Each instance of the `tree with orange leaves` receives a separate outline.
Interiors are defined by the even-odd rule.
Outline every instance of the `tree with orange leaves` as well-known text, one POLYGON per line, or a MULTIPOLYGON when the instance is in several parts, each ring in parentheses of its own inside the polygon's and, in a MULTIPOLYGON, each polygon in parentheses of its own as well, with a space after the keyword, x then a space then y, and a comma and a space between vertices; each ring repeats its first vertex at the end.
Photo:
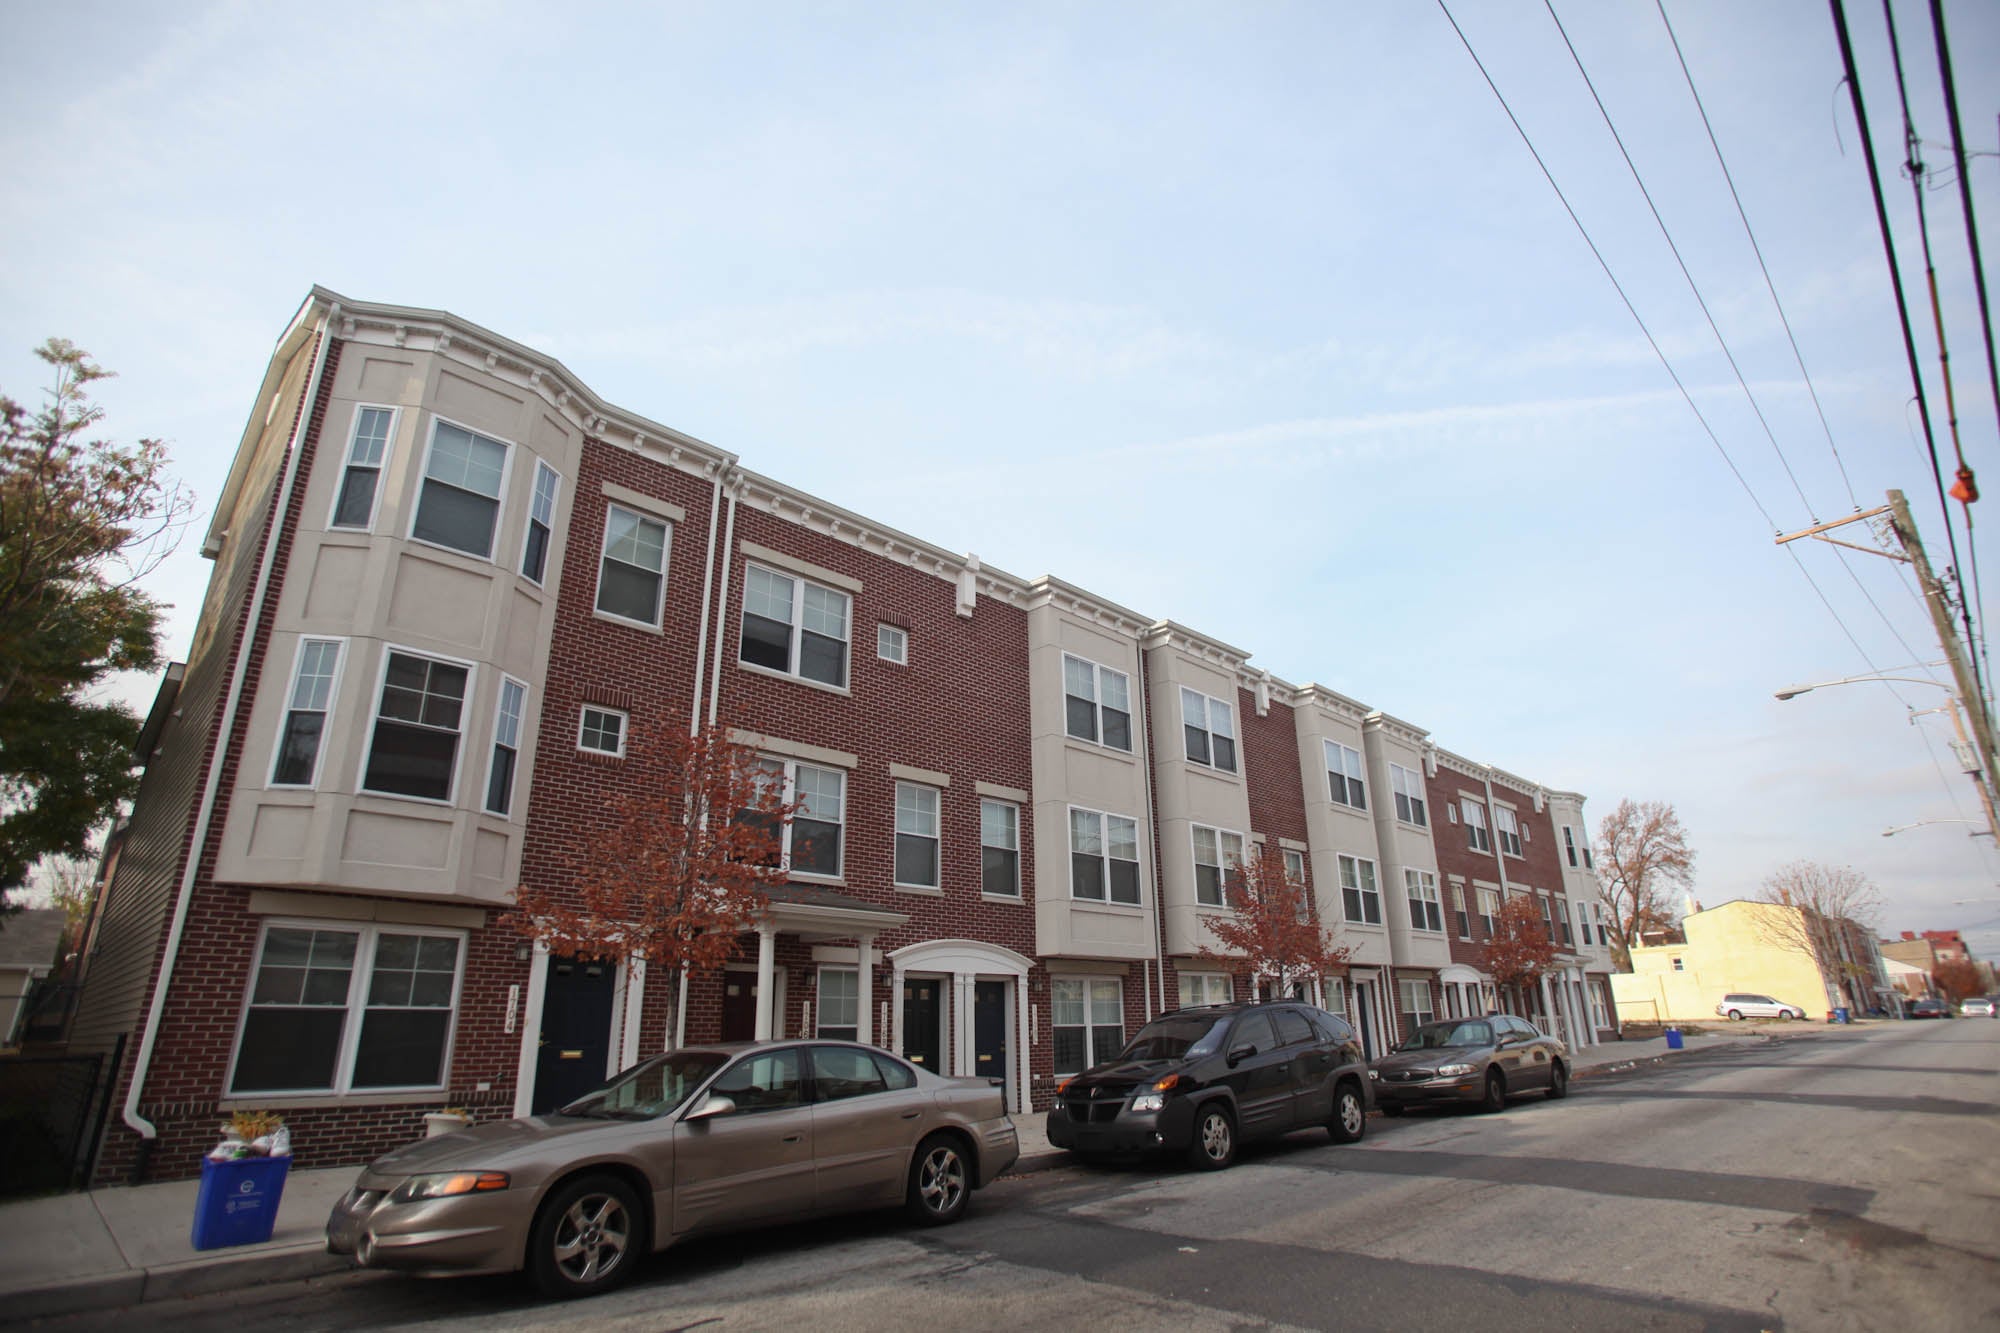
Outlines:
POLYGON ((1509 894, 1496 916, 1492 935, 1482 949, 1481 964, 1497 985, 1522 997, 1525 988, 1551 970, 1557 952, 1533 893, 1509 894))
POLYGON ((1226 880, 1226 897, 1235 914, 1203 917, 1221 948, 1201 948, 1200 958, 1235 966, 1247 964, 1253 976, 1274 978, 1281 994, 1289 995, 1295 984, 1322 976, 1346 964, 1353 950, 1334 944, 1311 910, 1304 884, 1287 873, 1281 854, 1267 845, 1260 847, 1255 858, 1233 869, 1226 880))
POLYGON ((1983 991, 1982 977, 1977 966, 1967 959, 1954 958, 1940 961, 1932 972, 1931 977, 1938 990, 1955 1003, 1979 994, 1983 991))
POLYGON ((755 752, 730 740, 726 728, 712 724, 691 735, 635 729, 626 756, 636 791, 608 803, 608 818, 585 838, 582 860, 558 882, 518 886, 514 908, 503 920, 555 953, 587 959, 639 958, 667 973, 676 1002, 682 977, 718 969, 734 954, 739 934, 750 927, 767 902, 767 890, 789 878, 782 860, 783 832, 797 808, 755 752))

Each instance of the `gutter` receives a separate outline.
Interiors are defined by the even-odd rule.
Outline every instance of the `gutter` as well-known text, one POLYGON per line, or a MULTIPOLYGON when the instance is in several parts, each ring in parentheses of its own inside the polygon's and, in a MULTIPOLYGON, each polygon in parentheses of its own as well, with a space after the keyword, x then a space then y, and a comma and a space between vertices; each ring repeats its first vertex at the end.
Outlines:
POLYGON ((140 1098, 163 1021, 164 1006, 190 909, 193 892, 214 816, 231 739, 240 710, 247 668, 264 621, 264 610, 285 520, 296 490, 305 434, 309 431, 331 345, 330 330, 341 308, 334 302, 323 311, 316 329, 318 346, 289 446, 285 474, 273 506, 247 620, 237 650, 216 743, 192 828, 192 837, 179 884, 174 913, 122 1112, 122 1121, 145 1141, 139 1160, 141 1170, 158 1132, 157 1127, 139 1114, 140 1098))

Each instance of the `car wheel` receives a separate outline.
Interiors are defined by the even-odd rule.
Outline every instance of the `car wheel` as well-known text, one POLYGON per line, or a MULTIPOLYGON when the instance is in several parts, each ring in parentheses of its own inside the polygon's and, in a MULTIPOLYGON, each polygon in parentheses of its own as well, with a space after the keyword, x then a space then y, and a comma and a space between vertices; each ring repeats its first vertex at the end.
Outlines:
POLYGON ((1221 1106, 1212 1103, 1198 1112, 1193 1137, 1188 1149, 1190 1164, 1202 1170, 1221 1170, 1232 1164, 1236 1149, 1235 1128, 1229 1113, 1221 1106))
POLYGON ((1791 1020, 1793 1016, 1790 1010, 1780 1010, 1776 1018, 1783 1023, 1791 1020))
POLYGON ((579 1178, 560 1188, 545 1202, 533 1230, 529 1248, 529 1270, 536 1285, 545 1295, 564 1298, 601 1293, 621 1285, 629 1278, 645 1248, 645 1224, 639 1200, 630 1186, 614 1175, 592 1175, 579 1178))
POLYGON ((925 1225, 943 1225, 956 1221, 966 1208, 970 1192, 968 1165, 962 1142, 950 1134, 933 1134, 920 1143, 911 1165, 906 1194, 906 1210, 913 1220, 925 1225))
POLYGON ((1504 1110, 1506 1105, 1506 1089, 1504 1076, 1496 1069, 1489 1072, 1485 1082, 1483 1096, 1479 1105, 1480 1110, 1487 1113, 1496 1113, 1504 1110))
POLYGON ((1732 1021, 1741 1021, 1744 1017, 1740 1010, 1732 1008, 1727 1011, 1727 1017, 1732 1021))
POLYGON ((1366 1108, 1360 1092, 1351 1082, 1342 1082, 1335 1091, 1333 1115, 1327 1126, 1330 1136, 1335 1143, 1353 1143, 1363 1138, 1366 1130, 1366 1108))
POLYGON ((1550 1081, 1546 1094, 1548 1100, 1559 1100, 1566 1097, 1568 1076, 1566 1068, 1562 1062, 1557 1061, 1552 1064, 1550 1071, 1550 1081))

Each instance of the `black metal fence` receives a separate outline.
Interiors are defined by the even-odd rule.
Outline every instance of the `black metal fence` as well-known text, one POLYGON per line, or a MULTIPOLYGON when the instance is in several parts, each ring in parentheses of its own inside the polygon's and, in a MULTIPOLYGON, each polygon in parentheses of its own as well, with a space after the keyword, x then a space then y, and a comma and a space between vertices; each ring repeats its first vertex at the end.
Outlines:
POLYGON ((111 1052, 86 1055, 0 1055, 0 1199, 81 1188, 88 1180, 99 1135, 124 1049, 122 1034, 111 1052))

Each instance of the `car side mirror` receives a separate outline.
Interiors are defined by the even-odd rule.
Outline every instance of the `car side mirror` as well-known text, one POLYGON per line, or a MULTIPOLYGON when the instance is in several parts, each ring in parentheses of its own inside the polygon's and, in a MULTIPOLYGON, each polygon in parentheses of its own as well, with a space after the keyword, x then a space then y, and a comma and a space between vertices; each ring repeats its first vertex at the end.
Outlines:
POLYGON ((737 1109, 735 1102, 726 1095, 711 1093, 705 1099, 701 1105, 688 1113, 683 1119, 686 1124, 735 1113, 737 1109))
POLYGON ((1252 1043, 1245 1043, 1230 1050, 1227 1057, 1227 1063, 1233 1067, 1245 1059, 1258 1053, 1258 1047, 1252 1043))

